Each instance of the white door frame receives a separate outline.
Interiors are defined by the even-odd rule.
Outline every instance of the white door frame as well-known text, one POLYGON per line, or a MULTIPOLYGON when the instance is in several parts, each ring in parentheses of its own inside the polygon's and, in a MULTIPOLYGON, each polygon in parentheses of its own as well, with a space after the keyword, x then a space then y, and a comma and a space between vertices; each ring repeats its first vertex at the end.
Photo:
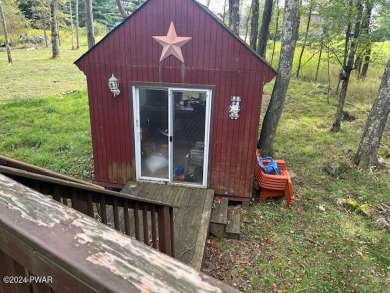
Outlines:
POLYGON ((134 133, 136 172, 136 181, 143 181, 166 182, 173 184, 201 187, 207 187, 208 181, 208 174, 210 143, 210 129, 211 115, 212 93, 212 89, 184 87, 186 88, 166 86, 168 87, 158 86, 152 86, 146 85, 144 86, 132 85, 133 103, 134 133), (168 134, 169 138, 174 137, 173 130, 173 119, 172 115, 174 108, 173 92, 201 92, 206 93, 205 129, 204 150, 203 179, 202 184, 196 184, 188 182, 185 183, 173 181, 173 141, 169 140, 168 144, 169 146, 169 179, 161 178, 147 177, 141 175, 141 136, 140 119, 139 88, 161 90, 167 90, 168 94, 168 134))

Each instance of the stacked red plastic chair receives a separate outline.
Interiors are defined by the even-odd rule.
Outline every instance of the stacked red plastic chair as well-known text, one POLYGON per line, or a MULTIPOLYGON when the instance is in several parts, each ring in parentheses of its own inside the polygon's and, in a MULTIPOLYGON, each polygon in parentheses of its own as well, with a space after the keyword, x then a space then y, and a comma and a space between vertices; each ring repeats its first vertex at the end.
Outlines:
MULTIPOLYGON (((283 160, 275 160, 281 172, 281 175, 273 174, 266 174, 263 169, 259 165, 257 157, 255 161, 254 175, 261 189, 260 193, 259 200, 263 201, 271 197, 277 197, 284 196, 286 201, 286 206, 289 208, 294 197, 292 184, 289 172, 288 173, 286 162, 283 160)), ((270 161, 265 160, 263 163, 265 165, 270 161)))

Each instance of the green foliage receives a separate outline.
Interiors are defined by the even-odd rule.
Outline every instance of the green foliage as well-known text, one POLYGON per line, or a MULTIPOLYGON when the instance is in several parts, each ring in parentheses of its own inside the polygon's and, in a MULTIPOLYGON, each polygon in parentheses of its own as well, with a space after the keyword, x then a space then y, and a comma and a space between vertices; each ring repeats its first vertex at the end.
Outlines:
POLYGON ((104 36, 106 35, 108 31, 106 26, 105 25, 98 22, 94 22, 94 32, 95 36, 104 36))
MULTIPOLYGON (((45 29, 49 29, 50 27, 50 1, 46 1, 41 3, 44 5, 38 6, 33 6, 30 8, 31 12, 32 27, 34 28, 45 29)), ((62 20, 63 18, 64 17, 59 17, 60 15, 59 11, 57 11, 57 17, 58 21, 62 20)))
POLYGON ((378 10, 378 15, 377 20, 373 28, 373 33, 382 36, 384 36, 386 40, 390 40, 390 3, 387 3, 387 5, 382 5, 378 10))
MULTIPOLYGON (((116 5, 115 1, 99 0, 95 0, 97 1, 93 1, 92 6, 93 11, 94 23, 98 23, 106 27, 106 29, 110 29, 114 26, 116 22, 123 20, 116 5)), ((85 0, 79 0, 79 15, 80 27, 85 27, 85 0)))
MULTIPOLYGON (((17 8, 17 4, 15 0, 9 0, 5 1, 2 1, 3 5, 3 8, 9 36, 9 39, 11 46, 19 44, 20 35, 24 34, 29 26, 29 22, 17 8)), ((2 25, 0 25, 0 44, 5 44, 5 38, 4 38, 2 25)))
MULTIPOLYGON (((17 6, 16 6, 25 17, 31 21, 32 28, 47 29, 50 25, 50 0, 13 0, 17 2, 17 6)), ((112 28, 116 22, 123 20, 115 3, 115 1, 97 0, 93 2, 93 12, 94 20, 97 25, 97 34, 104 34, 108 28, 112 28)), ((70 17, 69 0, 59 0, 58 21, 61 28, 70 27, 70 17)), ((85 0, 79 0, 78 4, 80 27, 85 27, 85 0)), ((73 21, 75 21, 75 1, 72 0, 72 11, 73 21)))
POLYGON ((389 37, 389 27, 386 22, 390 15, 389 11, 390 1, 386 0, 372 0, 368 1, 354 0, 345 1, 337 0, 333 1, 321 0, 319 1, 304 1, 301 11, 302 15, 301 20, 301 35, 298 44, 301 47, 304 43, 308 47, 314 50, 319 50, 320 46, 328 48, 332 56, 332 60, 339 64, 339 71, 346 65, 347 57, 352 49, 356 46, 356 51, 353 57, 355 62, 351 68, 357 68, 360 75, 361 63, 365 56, 371 54, 367 50, 373 42, 380 42, 389 37), (306 28, 309 10, 309 6, 314 3, 313 12, 311 18, 310 29, 307 38, 303 34, 306 28), (349 29, 349 40, 346 39, 346 34, 349 29), (361 29, 355 30, 356 25, 361 29), (355 32, 358 35, 354 36, 355 32))
MULTIPOLYGON (((372 43, 372 49, 370 65, 368 75, 364 82, 356 78, 356 75, 351 75, 350 83, 352 86, 348 89, 347 98, 353 101, 359 96, 365 98, 365 102, 372 102, 376 95, 376 91, 379 86, 379 81, 383 73, 383 69, 387 61, 390 57, 390 41, 385 42, 372 43), (376 68, 382 68, 379 70, 376 68)), ((330 89, 331 95, 335 94, 337 86, 340 69, 339 61, 336 57, 336 55, 331 53, 330 49, 329 59, 327 48, 323 48, 322 56, 320 62, 318 82, 319 81, 327 84, 330 79, 330 89), (330 75, 328 77, 328 59, 330 67, 329 71, 330 75)), ((300 77, 308 81, 314 81, 319 55, 319 49, 315 44, 306 49, 305 53, 303 56, 301 73, 300 77)), ((300 49, 298 44, 295 54, 293 70, 293 76, 296 71, 300 49)), ((270 60, 270 56, 272 49, 271 43, 268 43, 267 60, 270 60)), ((281 43, 277 43, 276 53, 274 60, 278 61, 278 54, 281 43)), ((338 47, 341 51, 343 45, 340 43, 333 42, 333 48, 338 47)), ((277 68, 277 62, 273 61, 274 68, 277 68)), ((323 91, 326 92, 327 88, 323 91)))
POLYGON ((93 9, 94 21, 106 27, 106 29, 110 29, 114 26, 116 22, 122 21, 123 19, 119 12, 118 8, 115 3, 115 1, 99 0, 95 0, 97 1, 93 1, 93 9))
MULTIPOLYGON (((16 0, 19 9, 21 13, 23 13, 26 18, 30 20, 32 28, 37 29, 50 29, 50 0, 16 0)), ((57 12, 57 20, 60 27, 63 27, 65 23, 65 19, 69 18, 69 9, 66 5, 68 4, 67 0, 58 0, 59 8, 57 12)))
POLYGON ((49 27, 50 17, 50 0, 39 0, 41 1, 33 0, 17 0, 18 7, 25 17, 30 20, 33 28, 41 28, 45 23, 45 27, 49 27))
POLYGON ((133 12, 140 6, 147 1, 145 0, 121 0, 123 6, 125 10, 128 14, 131 14, 133 12))

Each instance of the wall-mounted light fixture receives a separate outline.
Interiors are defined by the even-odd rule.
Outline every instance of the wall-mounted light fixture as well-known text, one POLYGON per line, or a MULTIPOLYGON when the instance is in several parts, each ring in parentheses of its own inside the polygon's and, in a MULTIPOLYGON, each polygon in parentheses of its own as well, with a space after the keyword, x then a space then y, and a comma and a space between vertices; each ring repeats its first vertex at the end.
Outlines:
POLYGON ((229 111, 229 115, 230 119, 235 120, 236 120, 239 118, 239 114, 241 109, 240 108, 241 97, 236 96, 232 96, 231 99, 230 107, 229 111))
POLYGON ((119 95, 120 93, 119 86, 119 82, 117 78, 112 74, 108 81, 108 85, 110 89, 114 96, 115 97, 119 95))

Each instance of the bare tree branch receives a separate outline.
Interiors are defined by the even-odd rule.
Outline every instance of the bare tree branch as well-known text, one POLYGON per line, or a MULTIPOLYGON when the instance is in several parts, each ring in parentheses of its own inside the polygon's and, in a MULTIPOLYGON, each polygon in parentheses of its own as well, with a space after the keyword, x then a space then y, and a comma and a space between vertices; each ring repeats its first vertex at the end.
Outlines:
POLYGON ((122 4, 121 0, 115 0, 118 7, 120 13, 123 18, 126 18, 128 16, 122 4))

